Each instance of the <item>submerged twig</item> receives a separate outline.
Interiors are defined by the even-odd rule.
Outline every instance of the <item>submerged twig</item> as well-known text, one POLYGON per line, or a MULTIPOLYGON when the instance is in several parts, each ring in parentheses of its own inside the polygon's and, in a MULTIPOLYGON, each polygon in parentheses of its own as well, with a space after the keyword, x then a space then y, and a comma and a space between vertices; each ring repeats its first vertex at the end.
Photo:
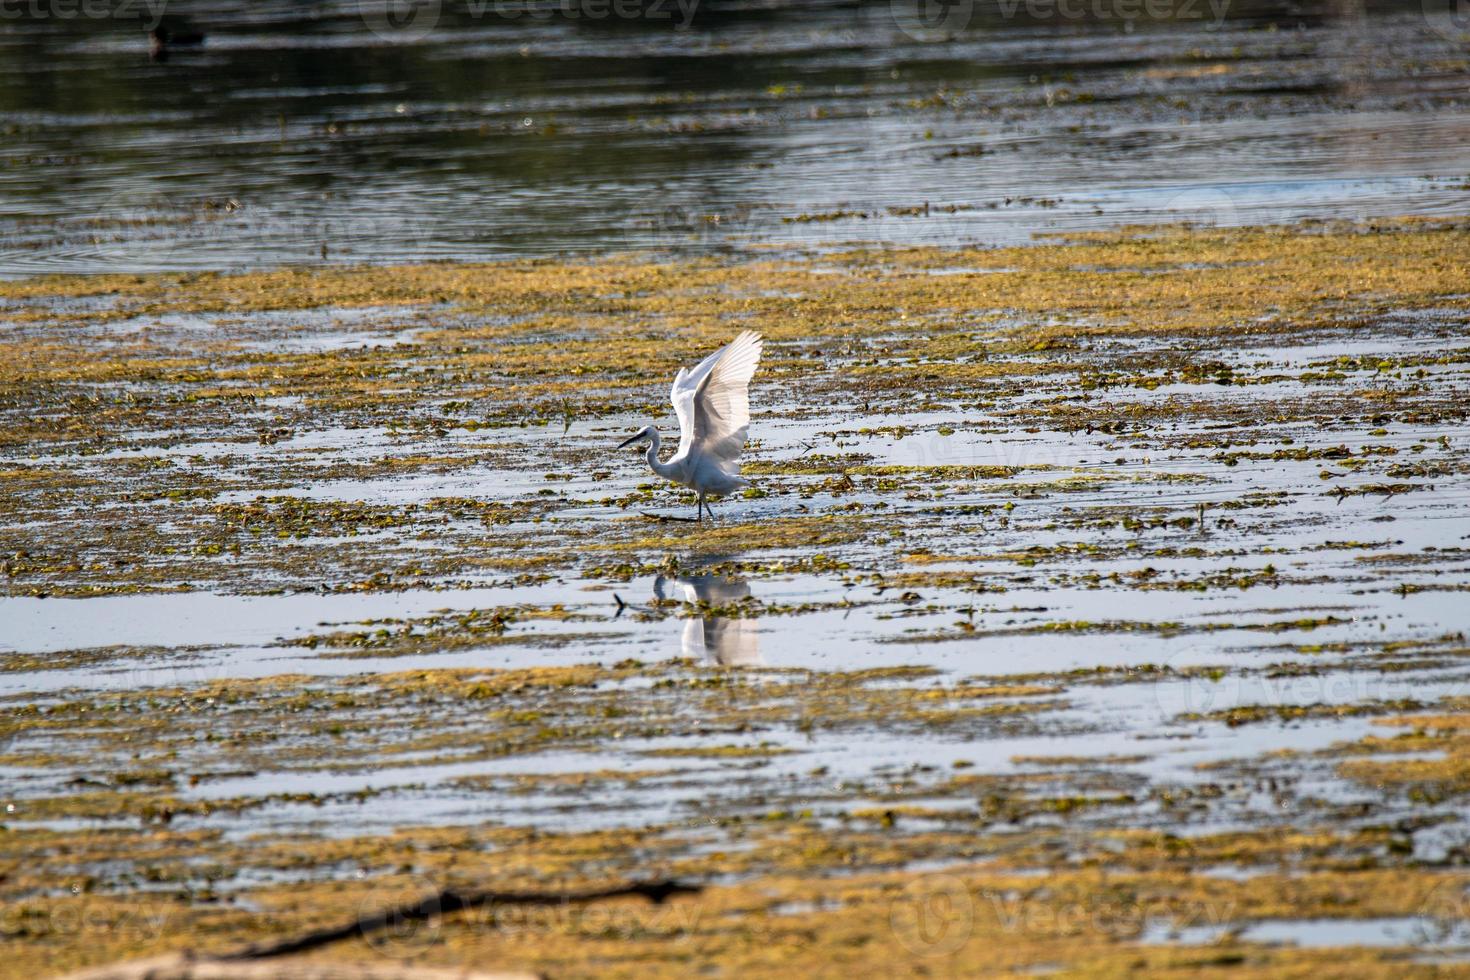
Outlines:
POLYGON ((659 904, 674 895, 699 893, 702 888, 669 880, 662 880, 580 892, 555 892, 461 891, 445 889, 417 901, 362 917, 350 922, 324 928, 283 939, 249 945, 214 957, 219 960, 243 960, 260 959, 303 952, 346 939, 373 934, 405 921, 415 921, 492 904, 545 906, 588 903, 615 897, 638 896, 659 904))
POLYGON ((538 974, 520 971, 485 971, 460 968, 437 968, 388 963, 320 962, 222 961, 211 959, 196 959, 186 954, 172 954, 143 960, 129 961, 67 974, 62 980, 542 980, 538 974))

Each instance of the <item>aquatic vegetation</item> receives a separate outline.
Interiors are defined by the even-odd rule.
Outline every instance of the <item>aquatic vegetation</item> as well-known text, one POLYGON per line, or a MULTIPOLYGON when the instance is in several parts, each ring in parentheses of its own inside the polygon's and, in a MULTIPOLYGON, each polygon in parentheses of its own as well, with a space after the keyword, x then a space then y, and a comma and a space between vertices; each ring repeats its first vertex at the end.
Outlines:
POLYGON ((545 920, 508 908, 450 916, 386 951, 347 943, 312 955, 526 968, 567 975, 685 975, 693 959, 741 971, 986 973, 1063 966, 1070 972, 1398 975, 1424 967, 1389 945, 1304 950, 1250 939, 1257 920, 1436 920, 1465 792, 1465 543, 1456 538, 1466 478, 1470 229, 1460 218, 1233 229, 1128 228, 1010 248, 859 249, 666 263, 638 256, 566 261, 0 281, 0 577, 6 621, 0 690, 0 895, 15 975, 195 945, 213 950, 334 922, 449 882, 544 889, 616 884, 654 872, 708 886, 660 907, 613 901, 545 920), (635 418, 661 415, 678 355, 749 327, 767 335, 746 473, 756 485, 697 527, 656 520, 693 502, 612 452, 635 418), (939 898, 966 915, 953 946, 923 940, 914 923, 939 898), (115 327, 185 315, 213 324, 198 336, 115 327))

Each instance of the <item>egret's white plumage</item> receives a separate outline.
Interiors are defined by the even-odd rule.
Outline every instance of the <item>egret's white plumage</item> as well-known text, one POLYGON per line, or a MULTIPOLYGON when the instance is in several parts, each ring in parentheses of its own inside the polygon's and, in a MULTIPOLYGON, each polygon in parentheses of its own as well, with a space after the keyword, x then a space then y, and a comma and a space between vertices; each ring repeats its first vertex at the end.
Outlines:
POLYGON ((724 347, 710 355, 692 369, 679 368, 670 395, 680 426, 680 442, 676 454, 667 462, 659 461, 660 435, 648 425, 621 446, 647 441, 647 461, 656 474, 696 491, 698 515, 702 519, 707 495, 723 496, 750 485, 740 476, 738 459, 746 441, 749 422, 748 386, 760 359, 763 341, 758 334, 746 330, 724 347))

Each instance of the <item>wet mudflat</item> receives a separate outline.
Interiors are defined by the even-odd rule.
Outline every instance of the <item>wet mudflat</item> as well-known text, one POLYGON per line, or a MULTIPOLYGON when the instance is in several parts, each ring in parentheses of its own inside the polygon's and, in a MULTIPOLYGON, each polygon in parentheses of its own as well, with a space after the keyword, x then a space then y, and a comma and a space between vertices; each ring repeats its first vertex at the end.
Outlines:
POLYGON ((1470 227, 1448 217, 1227 230, 1126 228, 1007 249, 881 249, 668 263, 642 259, 37 279, 4 285, 0 390, 0 670, 5 968, 19 975, 194 945, 211 949, 336 921, 449 882, 548 889, 668 875, 711 887, 663 907, 617 902, 571 911, 482 910, 315 955, 532 968, 556 975, 684 974, 701 962, 749 973, 783 962, 820 972, 1017 971, 1398 975, 1466 968, 1464 795, 1470 791, 1470 530, 1465 416, 1470 409, 1470 227), (610 448, 650 417, 669 432, 668 378, 743 327, 767 335, 746 472, 756 485, 702 526, 654 521, 646 513, 692 515, 693 501, 610 448))

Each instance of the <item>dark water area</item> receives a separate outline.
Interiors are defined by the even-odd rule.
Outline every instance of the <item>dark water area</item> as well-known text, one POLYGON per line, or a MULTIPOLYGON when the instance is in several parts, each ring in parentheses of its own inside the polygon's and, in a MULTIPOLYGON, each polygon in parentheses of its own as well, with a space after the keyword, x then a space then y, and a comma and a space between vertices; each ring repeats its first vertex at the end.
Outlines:
POLYGON ((794 5, 662 0, 559 0, 555 3, 224 2, 152 4, 137 0, 0 2, 0 275, 547 256, 647 249, 675 255, 772 245, 799 248, 839 243, 1001 244, 1118 223, 1180 220, 1224 224, 1464 211, 1470 203, 1470 27, 1451 5, 1248 5, 1225 0, 1021 0, 794 5), (149 29, 160 24, 176 40, 150 53, 149 29))

